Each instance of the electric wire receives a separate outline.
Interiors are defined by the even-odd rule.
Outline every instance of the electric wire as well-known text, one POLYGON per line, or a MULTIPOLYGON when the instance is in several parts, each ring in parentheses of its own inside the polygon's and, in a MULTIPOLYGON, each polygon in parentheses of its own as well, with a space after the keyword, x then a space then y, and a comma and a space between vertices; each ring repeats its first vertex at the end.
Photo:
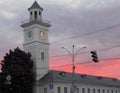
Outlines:
MULTIPOLYGON (((84 36, 90 35, 96 33, 97 33, 107 30, 115 28, 120 26, 120 24, 116 24, 118 25, 115 25, 101 29, 102 30, 94 31, 89 33, 85 33, 85 34, 73 37, 68 38, 68 39, 79 38, 83 37, 84 36)), ((66 40, 65 38, 64 40, 62 39, 60 40, 59 40, 51 42, 49 43, 53 43, 66 40)), ((55 56, 51 56, 50 59, 52 57, 65 56, 67 55, 57 55, 55 56)), ((110 49, 108 48, 109 49, 101 49, 101 51, 108 50, 110 49)), ((120 46, 120 45, 115 46, 114 45, 113 48, 118 46, 118 47, 120 46)), ((1 51, 3 52, 5 50, 0 50, 1 51)), ((110 48, 111 50, 112 48, 112 47, 110 48)), ((90 52, 85 52, 88 53, 90 52)))
MULTIPOLYGON (((81 35, 68 38, 67 38, 63 40, 63 39, 51 42, 49 43, 53 43, 66 40, 69 39, 80 38, 84 36, 87 36, 93 34, 102 32, 106 30, 107 30, 111 31, 109 30, 120 26, 120 24, 116 24, 118 25, 115 25, 101 29, 102 30, 95 31, 88 33, 83 34, 81 35)), ((117 46, 112 46, 112 47, 99 50, 97 51, 103 51, 108 50, 113 48, 120 47, 120 45, 115 45, 117 46)), ((52 56, 49 58, 56 57, 67 56, 67 54, 65 55, 60 55, 52 56)), ((56 66, 56 68, 59 67, 64 67, 72 65, 70 64, 65 64, 67 65, 56 66)), ((110 59, 100 59, 103 60, 113 60, 120 59, 120 58, 114 58, 110 59)), ((83 54, 88 53, 90 52, 86 52, 84 53, 80 53, 78 54, 83 54)), ((45 69, 47 67, 42 67, 44 68, 38 68, 41 69, 45 69)), ((79 64, 86 64, 84 63, 76 63, 79 64)), ((90 60, 90 62, 91 62, 91 61, 90 60)), ((89 62, 88 61, 88 63, 89 63, 89 62)), ((52 68, 53 68, 53 67, 52 66, 52 68)), ((55 67, 54 66, 54 68, 55 68, 55 67)))
MULTIPOLYGON (((110 47, 102 49, 97 50, 97 52, 105 51, 115 48, 120 47, 120 44, 110 47)), ((59 57, 68 56, 70 54, 63 54, 65 55, 60 55, 50 56, 50 58, 59 57)), ((91 52, 86 52, 82 53, 77 53, 80 54, 84 54, 89 53, 91 52)))
MULTIPOLYGON (((57 67, 62 68, 68 66, 72 66, 72 64, 64 64, 66 65, 55 66, 49 67, 52 68, 59 68, 57 67)), ((78 63, 80 62, 75 63, 75 65, 82 65, 90 63, 92 63, 92 61, 85 61, 87 62, 82 62, 78 63)), ((120 58, 110 58, 106 59, 99 59, 99 61, 112 60, 119 60, 120 58)))
MULTIPOLYGON (((56 66, 50 66, 50 68, 62 68, 72 66, 72 62, 71 64, 67 64, 56 66)), ((95 63, 92 61, 86 61, 84 62, 76 62, 75 65, 84 65, 90 63, 95 63)), ((108 58, 104 59, 99 59, 99 61, 112 60, 120 60, 120 58, 108 58)), ((40 68, 36 68, 39 69, 47 69, 49 67, 42 67, 40 68)))
POLYGON ((120 24, 115 25, 111 26, 101 29, 100 30, 87 33, 80 35, 67 38, 65 38, 63 39, 50 42, 50 43, 54 43, 67 40, 70 39, 80 38, 83 37, 93 34, 102 32, 107 30, 112 31, 109 29, 112 29, 120 26, 120 24))
MULTIPOLYGON (((67 66, 71 66, 73 64, 64 64, 66 65, 54 66, 49 68, 56 68, 61 67, 62 68, 67 66)), ((79 65, 86 64, 90 63, 92 61, 86 61, 88 62, 76 63, 75 64, 75 65, 79 65)))
POLYGON ((120 58, 118 57, 114 57, 116 58, 106 58, 102 59, 102 58, 98 60, 101 61, 112 60, 120 60, 120 58))

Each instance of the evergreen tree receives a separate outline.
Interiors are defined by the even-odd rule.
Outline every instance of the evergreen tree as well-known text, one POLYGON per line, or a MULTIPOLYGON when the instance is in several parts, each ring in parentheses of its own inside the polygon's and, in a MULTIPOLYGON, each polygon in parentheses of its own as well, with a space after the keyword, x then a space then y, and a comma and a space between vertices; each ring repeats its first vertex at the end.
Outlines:
POLYGON ((17 48, 15 49, 13 50, 15 51, 10 50, 8 54, 7 52, 2 62, 3 62, 2 69, 2 73, 0 75, 0 85, 1 85, 0 89, 0 93, 1 93, 2 90, 2 93, 32 93, 34 82, 33 64, 33 61, 31 59, 31 55, 30 53, 26 53, 18 48, 17 48))

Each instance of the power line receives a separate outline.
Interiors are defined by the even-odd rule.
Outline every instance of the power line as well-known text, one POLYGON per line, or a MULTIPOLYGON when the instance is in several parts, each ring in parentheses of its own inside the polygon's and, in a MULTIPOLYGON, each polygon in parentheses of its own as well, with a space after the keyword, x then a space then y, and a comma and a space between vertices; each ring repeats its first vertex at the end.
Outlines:
MULTIPOLYGON (((56 68, 61 67, 62 68, 68 66, 72 66, 72 64, 64 64, 66 65, 54 66, 50 68, 56 68)), ((93 61, 86 61, 88 62, 76 63, 74 64, 77 65, 87 64, 93 61)))
MULTIPOLYGON (((70 55, 68 54, 63 54, 65 55, 60 55, 50 56, 50 58, 57 57, 62 57, 70 55)), ((77 53, 80 54, 85 54, 90 52, 85 52, 83 53, 77 53)))
MULTIPOLYGON (((96 51, 105 51, 115 48, 120 47, 120 43, 119 45, 117 45, 110 47, 98 50, 96 51)), ((50 56, 50 58, 59 57, 68 56, 68 54, 63 54, 65 55, 60 55, 50 56)), ((83 53, 78 53, 81 54, 85 54, 90 52, 85 52, 83 53)))
MULTIPOLYGON (((72 66, 72 64, 63 64, 65 65, 54 66, 50 66, 50 68, 59 68, 57 67, 61 68, 68 67, 68 66, 72 66)), ((78 62, 74 64, 77 65, 82 65, 87 64, 92 62, 95 63, 92 61, 87 61, 85 62, 78 62)), ((119 60, 120 58, 109 58, 107 59, 98 59, 102 61, 103 60, 103 61, 106 60, 119 60)), ((47 69, 49 67, 42 67, 40 68, 36 68, 39 69, 47 69)))
MULTIPOLYGON (((120 47, 120 44, 110 47, 98 50, 96 51, 104 51, 109 50, 115 48, 120 47)), ((50 56, 50 58, 59 57, 69 56, 67 55, 69 54, 63 54, 65 55, 60 55, 50 56)), ((85 54, 90 52, 85 52, 83 53, 78 53, 81 54, 85 54)))
MULTIPOLYGON (((73 64, 64 64, 66 65, 55 66, 49 67, 52 68, 58 68, 58 67, 62 68, 67 66, 71 66, 73 64)), ((85 61, 87 62, 78 63, 80 62, 75 63, 75 65, 82 65, 87 64, 92 62, 94 61, 85 61)), ((98 59, 102 61, 107 60, 119 60, 120 58, 110 58, 106 59, 98 59)))
MULTIPOLYGON (((69 66, 72 66, 72 64, 63 64, 65 65, 55 66, 50 66, 50 68, 56 68, 60 67, 61 68, 69 66)), ((76 63, 74 64, 77 65, 75 64, 79 65, 86 64, 91 62, 93 61, 86 61, 88 62, 76 63)), ((36 68, 39 69, 47 69, 49 67, 42 67, 40 68, 36 68)))
POLYGON ((87 33, 77 36, 73 36, 73 37, 66 38, 59 40, 57 40, 49 43, 56 43, 54 42, 64 41, 69 39, 80 38, 84 36, 87 36, 93 34, 102 32, 106 30, 107 30, 111 31, 109 30, 120 26, 120 24, 116 24, 118 25, 115 25, 101 29, 100 30, 87 33))
POLYGON ((102 60, 119 60, 120 58, 109 58, 107 59, 99 59, 102 60))
POLYGON ((120 43, 119 45, 116 45, 108 48, 97 50, 100 51, 104 51, 109 50, 115 48, 120 47, 120 43))
MULTIPOLYGON (((115 28, 119 26, 120 26, 120 24, 116 24, 118 25, 115 25, 108 27, 105 28, 97 31, 89 32, 91 33, 86 33, 82 35, 72 37, 68 38, 65 38, 68 39, 81 38, 81 37, 89 35, 96 33, 97 33, 107 30, 115 28)), ((97 51, 101 51, 108 50, 114 48, 119 47, 120 45, 117 45, 112 47, 99 50, 97 51)), ((49 58, 54 57, 66 56, 68 55, 66 55, 58 55, 54 56, 52 56, 49 58)), ((58 41, 63 41, 63 39, 59 40, 51 42, 49 43, 60 42, 58 41)), ((88 53, 90 52, 86 52, 84 53, 79 53, 82 54, 88 53)), ((3 52, 5 50, 0 50, 1 51, 3 52)), ((66 39, 64 39, 64 40, 65 40, 66 39)), ((8 51, 8 50, 7 49, 7 51, 8 51)))

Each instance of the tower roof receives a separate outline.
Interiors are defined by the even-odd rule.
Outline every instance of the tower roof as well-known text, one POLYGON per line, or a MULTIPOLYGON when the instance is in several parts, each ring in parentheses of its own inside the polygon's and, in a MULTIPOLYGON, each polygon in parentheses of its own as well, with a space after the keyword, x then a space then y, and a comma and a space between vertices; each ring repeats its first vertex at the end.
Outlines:
POLYGON ((37 2, 36 0, 29 9, 28 7, 28 10, 38 8, 36 9, 41 9, 43 12, 43 8, 41 7, 40 6, 37 2))

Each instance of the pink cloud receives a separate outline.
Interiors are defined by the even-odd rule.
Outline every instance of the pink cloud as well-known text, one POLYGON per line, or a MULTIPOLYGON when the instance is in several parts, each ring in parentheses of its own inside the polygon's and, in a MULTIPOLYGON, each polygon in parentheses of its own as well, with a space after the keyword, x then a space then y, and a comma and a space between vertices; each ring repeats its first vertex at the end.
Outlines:
MULTIPOLYGON (((119 69, 120 67, 120 60, 108 60, 106 61, 101 61, 97 63, 95 63, 93 62, 82 65, 83 64, 79 65, 81 64, 78 65, 77 63, 75 71, 77 73, 79 73, 93 75, 108 77, 116 78, 120 79, 119 69)), ((61 59, 57 60, 49 60, 52 61, 51 64, 50 69, 59 70, 70 72, 72 71, 72 66, 70 65, 66 66, 67 61, 66 63, 65 59, 61 59), (55 66, 53 67, 57 67, 56 68, 52 68, 53 64, 55 66)))

